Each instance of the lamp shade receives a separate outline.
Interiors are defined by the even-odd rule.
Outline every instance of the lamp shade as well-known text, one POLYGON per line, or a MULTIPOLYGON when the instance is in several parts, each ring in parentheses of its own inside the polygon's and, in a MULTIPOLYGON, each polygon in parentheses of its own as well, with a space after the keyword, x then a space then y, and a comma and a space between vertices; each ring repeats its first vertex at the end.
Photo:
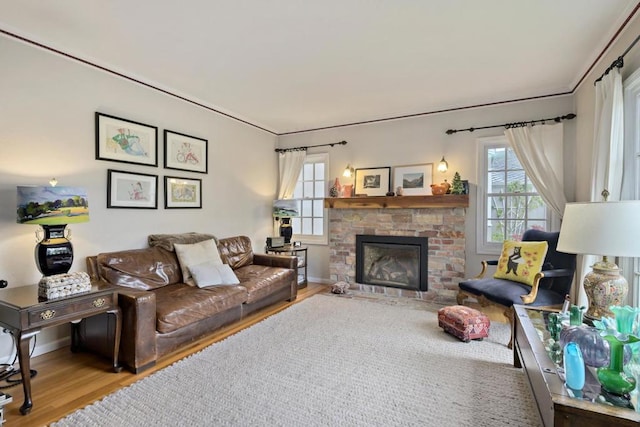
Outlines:
POLYGON ((54 187, 36 186, 17 186, 17 223, 24 224, 47 225, 54 225, 80 223, 89 221, 89 211, 87 193, 84 188, 58 186, 54 187))
POLYGON ((557 247, 558 251, 567 253, 627 257, 640 257, 640 201, 608 201, 601 202, 566 203, 565 209, 557 247))
POLYGON ((289 199, 280 199, 278 200, 274 200, 273 205, 273 216, 276 217, 283 218, 298 217, 300 214, 298 206, 298 201, 289 199))

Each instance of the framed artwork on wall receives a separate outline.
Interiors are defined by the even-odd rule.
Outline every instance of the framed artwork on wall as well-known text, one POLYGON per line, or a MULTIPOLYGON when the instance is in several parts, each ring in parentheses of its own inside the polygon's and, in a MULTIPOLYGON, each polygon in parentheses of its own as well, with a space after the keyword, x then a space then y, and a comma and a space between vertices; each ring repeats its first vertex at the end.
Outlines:
POLYGON ((165 208, 169 209, 174 208, 202 208, 202 203, 201 199, 202 193, 202 180, 200 179, 165 176, 165 208))
POLYGON ((208 140, 194 137, 164 129, 164 144, 165 150, 164 167, 168 169, 172 169, 190 171, 208 174, 208 140))
POLYGON ((379 196, 383 196, 390 191, 390 167, 378 167, 376 168, 364 168, 355 170, 355 195, 379 196))
POLYGON ((134 173, 109 169, 108 172, 107 195, 107 208, 125 208, 148 209, 157 209, 157 189, 158 175, 134 173))
POLYGON ((394 167, 394 181, 393 188, 397 190, 400 186, 402 189, 402 195, 432 195, 431 186, 433 178, 433 163, 427 163, 425 164, 406 165, 394 167))
POLYGON ((96 112, 95 119, 96 159, 135 164, 157 167, 157 137, 158 131, 157 127, 152 126, 112 116, 96 112))

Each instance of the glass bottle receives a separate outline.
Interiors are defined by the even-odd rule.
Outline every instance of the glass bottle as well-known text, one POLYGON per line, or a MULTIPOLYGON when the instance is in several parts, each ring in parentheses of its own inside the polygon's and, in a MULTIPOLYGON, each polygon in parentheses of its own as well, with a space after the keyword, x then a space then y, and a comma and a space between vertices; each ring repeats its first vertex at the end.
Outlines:
POLYGON ((582 353, 578 344, 574 342, 568 342, 564 349, 564 360, 565 380, 567 387, 573 390, 582 390, 585 383, 585 367, 582 353))

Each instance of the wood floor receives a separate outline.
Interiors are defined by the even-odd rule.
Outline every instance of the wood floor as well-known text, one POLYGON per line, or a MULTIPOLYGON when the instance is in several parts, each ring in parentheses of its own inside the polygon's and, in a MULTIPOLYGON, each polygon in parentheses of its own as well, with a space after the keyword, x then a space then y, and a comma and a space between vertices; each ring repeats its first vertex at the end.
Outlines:
POLYGON ((112 372, 109 361, 88 353, 71 353, 68 348, 63 348, 32 359, 31 367, 39 372, 32 380, 32 391, 33 407, 31 413, 25 416, 20 414, 19 409, 23 402, 24 397, 21 384, 4 391, 13 397, 13 402, 5 406, 5 416, 6 422, 2 427, 25 426, 43 426, 55 421, 105 396, 214 343, 223 339, 317 293, 328 292, 328 286, 310 283, 307 287, 299 291, 297 301, 290 303, 284 302, 264 309, 237 323, 224 328, 207 338, 179 352, 161 359, 155 367, 137 375, 125 370, 117 374, 112 372))

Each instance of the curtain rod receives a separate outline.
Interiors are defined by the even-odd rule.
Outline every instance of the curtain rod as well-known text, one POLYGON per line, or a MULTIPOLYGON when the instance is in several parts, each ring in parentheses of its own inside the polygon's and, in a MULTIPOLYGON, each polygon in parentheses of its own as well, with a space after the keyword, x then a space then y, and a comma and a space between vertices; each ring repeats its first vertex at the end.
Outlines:
POLYGON ((473 127, 465 129, 450 129, 445 132, 448 135, 454 134, 458 132, 465 132, 463 131, 473 132, 476 130, 492 128, 501 127, 507 128, 523 127, 530 124, 543 123, 553 121, 557 123, 561 122, 563 120, 570 120, 576 117, 576 114, 571 113, 553 118, 551 118, 534 120, 522 122, 516 122, 497 125, 493 125, 480 127, 473 127))
POLYGON ((623 58, 636 44, 640 39, 640 34, 634 40, 620 56, 615 60, 611 64, 605 71, 601 76, 594 81, 594 85, 600 81, 601 81, 603 77, 609 73, 612 69, 617 68, 621 68, 624 66, 624 62, 623 58))
POLYGON ((346 145, 348 141, 343 141, 338 142, 334 143, 321 144, 309 146, 303 146, 284 149, 276 148, 274 152, 281 153, 293 151, 303 151, 309 149, 307 148, 312 148, 326 146, 334 147, 336 145, 346 145))

